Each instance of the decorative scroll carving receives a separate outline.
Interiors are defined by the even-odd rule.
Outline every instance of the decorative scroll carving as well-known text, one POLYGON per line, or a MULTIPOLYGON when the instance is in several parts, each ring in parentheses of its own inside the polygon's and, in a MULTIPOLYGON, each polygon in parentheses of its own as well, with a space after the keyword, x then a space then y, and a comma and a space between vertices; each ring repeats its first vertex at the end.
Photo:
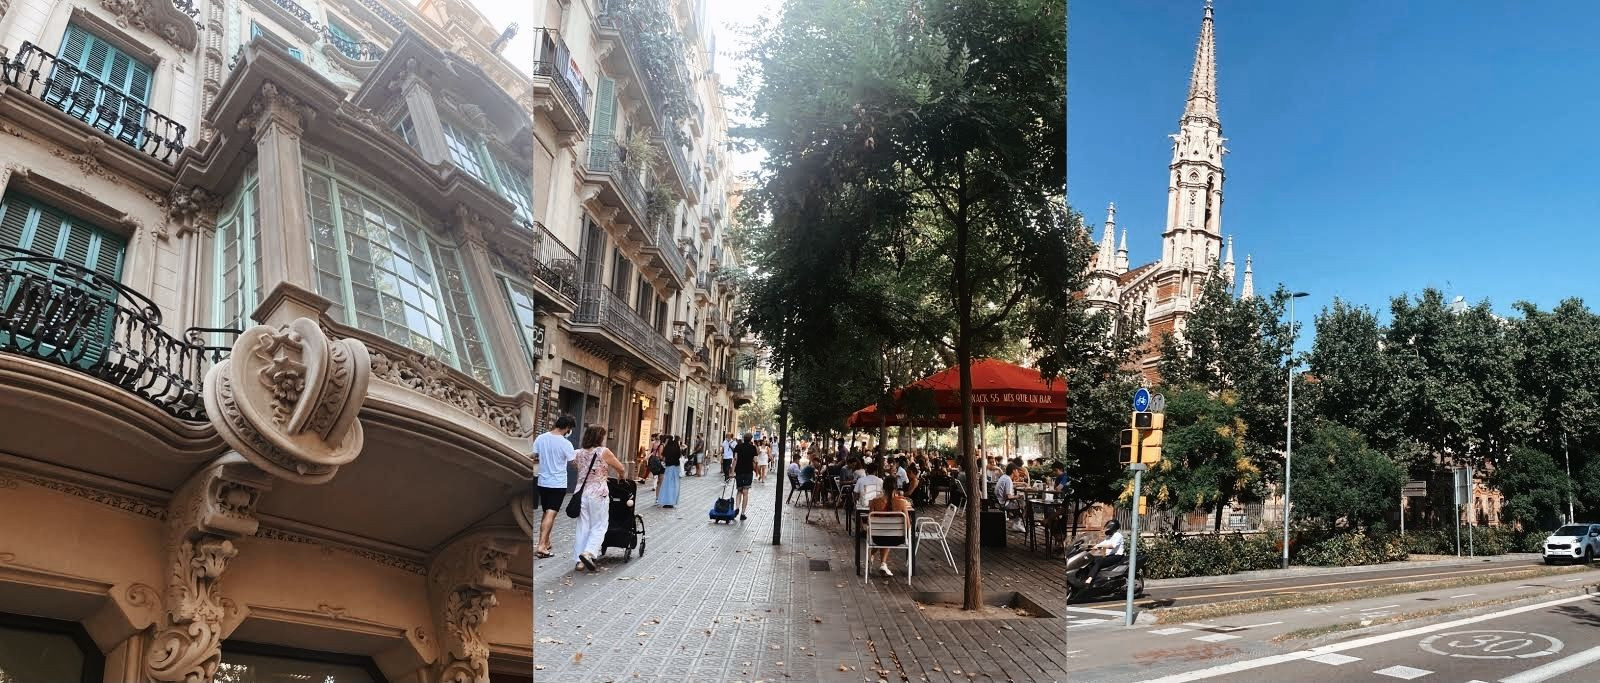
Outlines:
POLYGON ((220 209, 220 199, 205 189, 197 187, 183 188, 175 186, 166 199, 168 224, 176 227, 176 234, 181 237, 195 231, 203 231, 209 234, 216 229, 216 214, 220 209))
POLYGON ((59 147, 52 148, 51 153, 76 165, 85 175, 99 177, 119 183, 123 178, 105 167, 100 160, 107 147, 104 139, 98 136, 94 136, 83 140, 83 150, 75 152, 59 147))
MULTIPOLYGON (((198 42, 198 25, 172 2, 165 0, 101 0, 101 6, 115 15, 117 24, 121 27, 147 31, 156 35, 180 50, 186 52, 192 50, 198 42)), ((4 12, 6 3, 0 3, 0 13, 4 12)))
POLYGON ((491 424, 506 435, 516 438, 524 436, 519 411, 513 407, 498 405, 490 402, 483 393, 451 375, 448 369, 435 358, 415 353, 392 357, 381 351, 371 351, 371 367, 373 376, 384 381, 402 386, 455 406, 468 413, 491 424))
POLYGON ((365 345, 358 340, 331 340, 314 320, 299 318, 276 330, 262 324, 242 333, 234 344, 232 357, 214 367, 206 376, 204 394, 209 415, 220 435, 246 459, 274 476, 302 483, 321 483, 333 477, 339 466, 354 460, 362 450, 363 432, 356 416, 367 394, 371 364, 365 345))
POLYGON ((465 536, 451 543, 430 564, 429 585, 437 629, 441 635, 443 648, 435 667, 436 674, 433 679, 450 683, 489 683, 488 665, 489 647, 480 630, 490 611, 497 603, 496 592, 512 589, 512 583, 505 567, 519 545, 526 545, 526 540, 502 532, 486 531, 465 536))
POLYGON ((219 661, 225 621, 229 611, 218 593, 218 583, 229 562, 238 552, 232 540, 255 533, 258 523, 253 514, 260 495, 270 487, 270 478, 237 453, 228 453, 190 478, 174 495, 167 523, 168 573, 164 598, 165 609, 153 635, 145 666, 147 676, 154 681, 191 683, 213 680, 219 661))

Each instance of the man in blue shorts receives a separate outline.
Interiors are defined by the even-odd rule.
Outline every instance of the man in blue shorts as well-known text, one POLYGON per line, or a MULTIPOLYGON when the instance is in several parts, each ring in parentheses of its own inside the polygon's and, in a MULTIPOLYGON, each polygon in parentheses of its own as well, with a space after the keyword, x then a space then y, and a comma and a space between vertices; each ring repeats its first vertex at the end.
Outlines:
POLYGON ((575 420, 571 415, 563 414, 558 417, 552 429, 536 438, 533 445, 539 473, 536 491, 540 506, 543 510, 539 539, 535 553, 538 558, 552 557, 551 536, 554 522, 568 489, 568 466, 575 454, 572 444, 567 438, 575 426, 575 420))

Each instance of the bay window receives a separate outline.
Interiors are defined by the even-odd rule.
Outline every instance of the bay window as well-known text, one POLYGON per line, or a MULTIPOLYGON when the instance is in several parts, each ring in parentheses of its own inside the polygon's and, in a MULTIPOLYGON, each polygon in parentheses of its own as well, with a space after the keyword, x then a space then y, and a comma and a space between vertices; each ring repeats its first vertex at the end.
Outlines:
POLYGON ((447 147, 452 161, 456 166, 484 183, 513 204, 518 217, 526 221, 533 221, 533 202, 530 175, 522 171, 505 156, 491 150, 484 138, 466 127, 452 124, 449 120, 441 120, 447 147))
POLYGON ((417 207, 374 180, 318 151, 306 150, 305 175, 317 292, 334 302, 328 316, 436 358, 468 374, 491 388, 499 389, 472 295, 456 248, 424 227, 424 214, 417 207))
POLYGON ((219 305, 212 316, 217 327, 240 329, 249 327, 250 316, 261 297, 258 180, 253 173, 246 177, 239 190, 226 200, 218 218, 214 246, 215 269, 212 287, 219 305))

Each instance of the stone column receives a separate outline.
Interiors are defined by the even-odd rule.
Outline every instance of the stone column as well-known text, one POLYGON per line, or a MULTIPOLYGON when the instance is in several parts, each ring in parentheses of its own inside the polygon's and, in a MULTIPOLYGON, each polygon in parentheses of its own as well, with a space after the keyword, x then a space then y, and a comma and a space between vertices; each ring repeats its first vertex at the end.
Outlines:
POLYGON ((458 206, 455 212, 455 228, 464 243, 462 250, 463 266, 470 281, 470 286, 480 297, 478 309, 484 324, 485 339, 501 376, 505 381, 504 393, 511 394, 536 391, 536 382, 532 369, 521 351, 522 344, 500 283, 494 274, 485 234, 492 228, 483 217, 465 206, 458 206))
POLYGON ((402 74, 388 84, 389 89, 401 92, 415 135, 419 153, 429 164, 438 164, 448 161, 449 157, 437 105, 424 77, 420 72, 416 59, 408 59, 402 74))
POLYGON ((257 148, 260 212, 261 267, 267 281, 262 283, 262 291, 271 291, 280 280, 310 291, 315 291, 311 260, 311 241, 300 142, 304 126, 314 115, 313 111, 296 98, 269 82, 263 86, 246 115, 237 123, 241 131, 252 132, 257 148))
POLYGON ((164 597, 164 610, 156 622, 144 665, 145 676, 152 681, 182 683, 211 683, 220 662, 222 639, 242 617, 237 607, 219 595, 218 583, 229 562, 239 553, 232 540, 255 534, 258 524, 253 512, 261 494, 270 488, 271 477, 231 451, 192 476, 175 494, 167 511, 167 580, 164 597))

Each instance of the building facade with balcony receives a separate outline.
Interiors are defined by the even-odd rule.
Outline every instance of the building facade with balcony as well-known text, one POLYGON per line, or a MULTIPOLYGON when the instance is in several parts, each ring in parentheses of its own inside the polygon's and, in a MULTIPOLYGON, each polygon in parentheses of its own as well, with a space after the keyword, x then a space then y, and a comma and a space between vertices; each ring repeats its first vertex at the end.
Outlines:
POLYGON ((703 0, 536 1, 520 31, 535 38, 532 63, 503 56, 504 30, 463 0, 160 0, 139 3, 0 0, 0 411, 0 651, 59 651, 44 664, 0 663, 27 679, 123 681, 233 681, 250 669, 346 681, 528 681, 531 665, 531 440, 563 412, 609 427, 612 449, 631 455, 655 433, 716 437, 737 430, 735 407, 750 398, 749 342, 735 326, 738 258, 727 238, 736 196, 726 158, 726 121, 703 0))
POLYGON ((350 0, 156 0, 133 2, 0 1, 0 412, 0 670, 20 680, 179 681, 248 680, 267 675, 347 681, 528 681, 532 665, 530 441, 546 408, 533 350, 538 315, 578 311, 576 236, 547 226, 550 207, 575 196, 572 175, 551 161, 581 140, 580 107, 547 108, 528 72, 491 49, 500 30, 461 2, 350 0))

